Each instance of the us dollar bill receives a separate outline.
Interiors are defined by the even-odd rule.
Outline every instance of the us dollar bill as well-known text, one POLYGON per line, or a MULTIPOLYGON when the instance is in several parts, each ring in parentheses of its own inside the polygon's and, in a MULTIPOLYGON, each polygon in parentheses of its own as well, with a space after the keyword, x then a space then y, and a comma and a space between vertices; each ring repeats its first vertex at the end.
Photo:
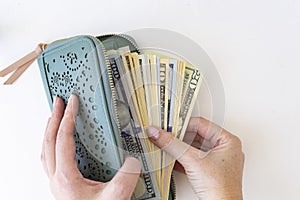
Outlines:
MULTIPOLYGON (((182 95, 183 96, 179 114, 178 123, 176 127, 176 134, 175 136, 180 140, 182 140, 184 136, 186 129, 188 125, 190 116, 191 116, 192 110, 196 101, 201 84, 202 80, 202 76, 200 72, 196 67, 192 66, 186 66, 185 69, 184 74, 183 89, 184 91, 182 95)), ((167 154, 166 154, 165 158, 165 162, 168 164, 168 168, 166 173, 165 174, 164 183, 165 191, 169 191, 171 174, 174 166, 175 161, 172 157, 167 154)))
MULTIPOLYGON (((160 108, 160 96, 159 89, 160 91, 159 84, 159 69, 160 57, 157 56, 153 54, 148 54, 149 63, 150 68, 151 80, 150 86, 151 90, 151 102, 152 104, 150 110, 151 114, 151 118, 150 123, 152 119, 152 121, 151 125, 153 125, 157 127, 160 127, 161 123, 160 108)), ((156 179, 160 180, 161 176, 160 172, 161 164, 161 150, 153 144, 152 152, 154 152, 150 155, 152 155, 153 166, 155 171, 156 179)), ((160 186, 159 183, 158 181, 158 185, 160 186)))
MULTIPOLYGON (((170 97, 169 99, 170 93, 170 82, 169 80, 170 76, 170 72, 169 59, 165 58, 161 59, 160 60, 160 94, 161 112, 160 110, 161 118, 161 128, 167 130, 168 128, 168 122, 170 111, 169 113, 169 109, 170 97)), ((166 154, 164 151, 160 150, 161 159, 160 164, 160 179, 159 183, 161 195, 161 199, 165 199, 169 195, 168 194, 165 189, 164 183, 165 173, 166 172, 165 159, 166 154)))
POLYGON ((151 82, 150 64, 149 62, 148 55, 146 54, 140 54, 142 55, 138 55, 139 61, 141 68, 142 83, 144 87, 145 96, 145 100, 147 109, 147 113, 144 114, 147 115, 148 120, 148 124, 145 124, 145 126, 149 126, 150 124, 151 115, 151 111, 150 111, 152 103, 151 102, 151 86, 150 88, 151 82))
POLYGON ((180 122, 177 120, 179 120, 179 116, 180 108, 182 100, 182 92, 184 76, 185 68, 185 62, 180 60, 178 63, 178 65, 176 73, 176 80, 174 104, 173 118, 172 127, 172 132, 175 137, 180 122))
POLYGON ((167 130, 168 132, 172 132, 174 112, 175 100, 176 95, 177 73, 177 60, 171 59, 169 62, 170 71, 169 80, 169 101, 168 118, 168 125, 167 130))
POLYGON ((182 97, 182 102, 179 115, 179 121, 180 123, 178 127, 177 134, 177 139, 178 137, 181 141, 182 140, 188 124, 189 122, 189 118, 191 117, 192 109, 193 108, 197 98, 201 84, 202 80, 202 76, 200 72, 196 67, 189 65, 185 67, 185 72, 184 91, 182 97))
POLYGON ((117 110, 119 118, 121 131, 121 139, 124 149, 126 153, 139 159, 142 165, 142 171, 138 181, 138 183, 133 195, 135 199, 160 199, 160 193, 157 184, 156 180, 152 171, 152 167, 150 159, 147 154, 147 150, 145 142, 142 138, 144 137, 143 133, 142 128, 138 119, 137 115, 138 115, 132 102, 131 92, 125 77, 126 76, 123 64, 120 55, 114 51, 108 52, 110 65, 112 72, 113 82, 115 87, 117 103, 117 110))
POLYGON ((159 122, 161 121, 159 113, 160 113, 160 106, 159 99, 160 101, 159 94, 160 96, 159 89, 159 58, 158 56, 149 54, 148 57, 150 66, 151 80, 150 89, 151 87, 151 101, 152 103, 150 111, 151 111, 152 123, 152 125, 159 127, 160 127, 161 123, 159 122))
POLYGON ((168 86, 169 80, 169 60, 167 59, 161 59, 160 62, 160 95, 161 113, 160 111, 161 117, 161 128, 166 130, 168 125, 168 120, 169 94, 169 84, 168 86))
MULTIPOLYGON (((143 84, 138 87, 143 88, 144 92, 143 100, 146 112, 141 113, 142 117, 147 119, 143 125, 146 127, 153 124, 153 122, 152 118, 154 110, 152 105, 155 104, 152 100, 152 92, 151 94, 152 85, 151 68, 149 56, 146 54, 139 54, 138 57, 137 56, 139 68, 137 68, 138 74, 140 74, 141 81, 139 83, 143 84)), ((146 143, 149 155, 153 164, 154 170, 157 169, 156 165, 158 162, 156 156, 157 158, 155 151, 156 146, 148 139, 145 139, 145 143, 146 143)), ((156 171, 154 176, 158 177, 157 171, 156 171)), ((157 183, 159 187, 159 183, 157 179, 157 183)))
POLYGON ((143 70, 142 63, 139 59, 139 57, 137 53, 131 53, 131 57, 135 75, 135 86, 136 86, 135 90, 137 95, 137 99, 139 107, 140 113, 141 113, 142 123, 143 126, 147 126, 149 125, 149 121, 148 114, 147 116, 148 110, 146 100, 145 88, 143 82, 143 70))
MULTIPOLYGON (((136 112, 136 117, 140 123, 140 125, 143 124, 143 118, 147 117, 144 112, 140 109, 140 102, 138 98, 137 83, 136 73, 134 71, 134 67, 133 65, 131 53, 126 53, 121 56, 124 68, 125 75, 122 77, 125 77, 125 81, 122 83, 127 84, 128 87, 125 87, 125 93, 129 99, 132 95, 133 102, 134 103, 129 105, 133 105, 132 109, 134 110, 135 108, 136 112)), ((146 140, 146 146, 147 144, 149 154, 151 159, 154 172, 157 181, 159 176, 156 169, 157 169, 159 165, 158 165, 160 160, 158 160, 157 151, 156 152, 157 147, 152 143, 148 140, 146 140)), ((145 132, 143 132, 145 137, 146 137, 145 132)), ((151 86, 153 86, 152 83, 151 86)))

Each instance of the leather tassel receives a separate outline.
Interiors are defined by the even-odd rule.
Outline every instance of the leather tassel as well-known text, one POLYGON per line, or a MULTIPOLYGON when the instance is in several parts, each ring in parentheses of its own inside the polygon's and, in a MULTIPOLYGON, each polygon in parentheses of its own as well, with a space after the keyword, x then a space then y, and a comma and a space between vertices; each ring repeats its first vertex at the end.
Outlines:
POLYGON ((4 83, 5 85, 9 85, 14 83, 24 72, 36 59, 43 51, 46 47, 48 45, 44 44, 39 44, 34 51, 31 52, 20 59, 1 71, 0 72, 0 77, 4 77, 10 73, 14 71, 14 72, 4 83))

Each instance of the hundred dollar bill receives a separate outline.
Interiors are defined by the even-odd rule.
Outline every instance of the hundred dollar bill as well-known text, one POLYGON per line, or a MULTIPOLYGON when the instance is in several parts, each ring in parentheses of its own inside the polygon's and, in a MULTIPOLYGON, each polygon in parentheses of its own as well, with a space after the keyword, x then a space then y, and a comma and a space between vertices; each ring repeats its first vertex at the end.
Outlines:
POLYGON ((131 91, 127 90, 131 88, 128 86, 126 78, 124 79, 129 73, 125 74, 124 66, 119 54, 114 51, 108 51, 110 65, 112 70, 113 81, 115 88, 116 92, 117 104, 117 111, 119 116, 121 129, 121 138, 122 142, 125 152, 132 156, 133 156, 140 160, 142 165, 142 172, 139 179, 138 183, 133 195, 135 199, 160 199, 160 194, 154 175, 152 171, 152 167, 150 159, 147 153, 147 149, 144 140, 139 139, 143 137, 142 129, 140 123, 137 119, 139 117, 134 117, 133 114, 137 115, 133 104, 129 103, 131 96, 131 91))
POLYGON ((150 88, 151 82, 150 65, 149 61, 148 56, 147 54, 141 54, 143 55, 138 55, 139 61, 139 63, 141 67, 141 73, 145 94, 145 100, 147 109, 147 113, 145 113, 148 117, 148 124, 145 124, 145 126, 149 126, 150 124, 151 114, 150 110, 152 105, 151 98, 151 86, 150 88))
MULTIPOLYGON (((141 59, 139 59, 139 55, 136 53, 131 53, 130 55, 132 60, 132 64, 131 62, 127 63, 127 65, 133 65, 135 76, 133 76, 133 81, 136 88, 135 89, 135 93, 136 91, 138 105, 143 127, 149 126, 149 120, 151 116, 147 114, 149 113, 148 109, 152 108, 147 106, 145 90, 145 85, 143 79, 145 73, 144 73, 145 67, 143 67, 143 63, 141 59)), ((156 153, 154 150, 156 148, 154 144, 152 143, 147 139, 148 140, 145 140, 151 159, 152 163, 155 163, 151 166, 155 166, 154 168, 156 177, 161 177, 161 176, 157 170, 156 165, 160 162, 160 158, 157 158, 156 153)), ((157 178, 157 182, 159 189, 160 187, 160 183, 158 179, 157 178)), ((145 132, 144 128, 143 131, 145 132)))
MULTIPOLYGON (((147 54, 142 54, 138 55, 138 60, 140 68, 140 76, 141 80, 144 90, 144 102, 147 109, 145 110, 148 112, 144 113, 146 112, 141 113, 141 115, 145 115, 143 117, 148 119, 145 124, 143 124, 145 127, 151 125, 152 123, 152 119, 151 112, 154 110, 151 110, 152 106, 151 87, 152 87, 151 82, 151 72, 149 59, 147 54)), ((147 139, 146 142, 152 161, 155 162, 154 157, 154 151, 155 145, 147 139)))
POLYGON ((134 89, 136 93, 138 106, 139 107, 139 111, 141 114, 142 126, 145 126, 149 124, 149 122, 148 115, 145 113, 148 113, 146 105, 145 95, 145 91, 143 82, 142 77, 142 73, 143 73, 141 64, 138 58, 138 54, 136 53, 132 53, 129 55, 129 59, 131 56, 131 61, 133 61, 128 63, 131 64, 133 68, 133 74, 134 72, 133 80, 135 87, 134 89))
MULTIPOLYGON (((153 125, 157 127, 160 127, 161 123, 160 108, 160 103, 159 82, 159 63, 160 58, 157 56, 153 54, 148 54, 149 64, 150 64, 151 82, 150 86, 151 90, 151 102, 152 104, 150 109, 151 115, 150 123, 152 121, 151 125, 153 125)), ((161 176, 160 172, 161 164, 161 156, 160 149, 154 145, 153 148, 153 166, 155 171, 156 169, 156 180, 160 180, 161 176)))
MULTIPOLYGON (((165 58, 161 59, 160 60, 160 101, 161 107, 160 111, 161 117, 161 128, 167 130, 169 113, 168 111, 169 107, 169 89, 170 91, 169 84, 169 67, 169 59, 165 58)), ((161 198, 165 200, 167 195, 169 194, 165 192, 164 181, 165 173, 167 168, 165 166, 165 155, 166 153, 161 150, 160 151, 161 158, 160 167, 160 175, 161 177, 159 183, 161 194, 161 198)))
MULTIPOLYGON (((121 55, 126 75, 126 82, 128 85, 129 90, 130 90, 134 100, 133 102, 135 109, 136 109, 138 118, 141 125, 142 125, 144 120, 143 120, 146 116, 144 112, 142 111, 139 99, 138 100, 137 89, 136 91, 137 85, 137 79, 135 71, 134 73, 134 68, 131 53, 127 53, 123 55, 121 55)), ((148 142, 146 142, 151 158, 153 169, 154 170, 158 169, 158 161, 157 150, 156 152, 157 147, 152 143, 148 140, 145 140, 148 142)), ((155 173, 156 179, 158 179, 158 175, 156 170, 155 173)), ((150 108, 150 111, 154 112, 156 110, 150 108)), ((151 101, 155 101, 151 95, 151 101)), ((150 87, 153 87, 152 81, 151 83, 150 87)), ((151 94, 156 94, 156 93, 151 91, 151 94)), ((145 132, 143 132, 145 136, 146 138, 146 136, 145 132)), ((150 117, 152 116, 151 114, 150 117)))
POLYGON ((159 111, 160 113, 159 107, 160 109, 159 96, 159 58, 158 56, 149 54, 148 57, 150 65, 151 81, 151 101, 152 103, 150 111, 151 111, 152 123, 152 125, 159 127, 160 127, 160 118, 159 111))
POLYGON ((131 59, 129 55, 130 54, 124 54, 120 56, 121 61, 122 59, 122 64, 120 68, 120 72, 122 72, 122 84, 125 86, 124 89, 127 99, 127 100, 131 100, 129 105, 131 109, 135 111, 135 115, 133 115, 134 119, 141 125, 142 123, 141 114, 139 111, 138 101, 135 89, 134 78, 135 74, 133 70, 131 68, 131 59))
POLYGON ((168 125, 168 114, 169 92, 169 84, 168 86, 169 80, 169 60, 167 59, 161 59, 160 62, 160 97, 161 113, 160 111, 161 117, 161 128, 166 130, 168 125))

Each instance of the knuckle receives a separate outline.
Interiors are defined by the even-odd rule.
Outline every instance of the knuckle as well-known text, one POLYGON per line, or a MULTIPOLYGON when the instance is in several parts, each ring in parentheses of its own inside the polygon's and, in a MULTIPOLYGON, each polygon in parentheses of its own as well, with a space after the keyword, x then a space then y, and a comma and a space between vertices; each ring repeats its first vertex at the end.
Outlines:
POLYGON ((60 128, 58 131, 57 137, 56 140, 57 143, 62 143, 64 141, 65 135, 65 129, 64 128, 60 128))
POLYGON ((163 130, 160 130, 159 136, 160 135, 158 142, 160 147, 164 148, 165 147, 169 145, 174 142, 174 137, 170 134, 163 130))
POLYGON ((200 160, 200 153, 199 153, 200 151, 194 148, 190 147, 189 148, 187 152, 187 158, 191 159, 190 160, 190 162, 198 162, 196 161, 200 160))
POLYGON ((64 113, 64 118, 71 118, 72 116, 72 111, 71 108, 70 110, 68 106, 64 113))
POLYGON ((64 115, 64 119, 63 120, 65 125, 70 126, 75 126, 75 122, 76 120, 75 116, 74 116, 72 111, 66 111, 64 115))
POLYGON ((66 109, 64 114, 64 118, 69 119, 75 119, 75 114, 72 107, 72 104, 69 104, 66 109))
POLYGON ((45 144, 46 145, 52 144, 55 140, 56 138, 55 134, 50 133, 53 131, 50 131, 46 133, 45 136, 45 140, 44 138, 45 144))
POLYGON ((179 159, 183 166, 186 166, 186 164, 193 164, 199 160, 200 159, 199 155, 199 151, 196 149, 192 147, 188 147, 185 152, 181 155, 179 159))
POLYGON ((61 118, 62 114, 63 113, 59 110, 55 108, 54 108, 52 113, 51 118, 55 121, 61 118))
POLYGON ((235 145, 241 149, 242 149, 242 142, 240 138, 234 135, 232 135, 232 140, 235 145))

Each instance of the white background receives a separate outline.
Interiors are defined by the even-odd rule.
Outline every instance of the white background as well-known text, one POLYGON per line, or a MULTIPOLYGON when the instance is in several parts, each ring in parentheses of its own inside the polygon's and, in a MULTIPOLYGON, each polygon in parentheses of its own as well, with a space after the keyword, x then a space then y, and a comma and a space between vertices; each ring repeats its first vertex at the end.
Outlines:
MULTIPOLYGON (((86 0, 79 4, 74 1, 51 0, 42 1, 0 0, 0 68, 2 69, 26 53, 34 49, 38 42, 50 42, 56 39, 81 34, 96 35, 111 32, 124 32, 135 29, 149 27, 169 29, 183 34, 198 43, 208 54, 214 63, 223 81, 226 99, 226 113, 223 127, 241 137, 246 158, 243 183, 244 199, 266 200, 299 199, 300 181, 300 133, 298 129, 300 108, 300 100, 299 89, 300 81, 298 73, 300 66, 299 54, 300 50, 300 2, 296 0, 226 0, 157 0, 147 1, 143 0, 125 1, 118 0, 102 1, 86 0)), ((13 86, 0 86, 0 199, 52 199, 48 185, 48 181, 40 162, 40 155, 42 140, 47 119, 51 116, 36 62, 25 73, 13 86)), ((176 173, 177 191, 178 200, 191 199, 193 195, 183 175, 176 173)), ((201 101, 201 97, 205 98, 205 89, 202 89, 199 96, 200 114, 209 118, 209 111, 206 106, 206 100, 201 101)), ((0 84, 5 81, 2 77, 0 84)))

